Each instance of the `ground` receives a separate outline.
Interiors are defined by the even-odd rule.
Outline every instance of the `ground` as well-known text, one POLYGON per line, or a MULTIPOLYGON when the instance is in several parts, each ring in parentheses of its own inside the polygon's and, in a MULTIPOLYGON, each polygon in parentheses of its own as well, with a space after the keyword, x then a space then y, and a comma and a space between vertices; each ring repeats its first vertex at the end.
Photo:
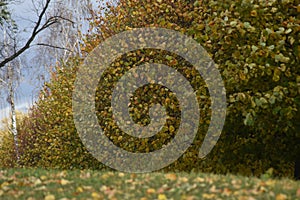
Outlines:
POLYGON ((130 199, 149 200, 156 199, 160 200, 179 199, 185 200, 208 199, 231 199, 244 200, 267 199, 283 200, 288 199, 293 200, 300 199, 300 181, 295 181, 287 179, 272 179, 266 176, 260 178, 236 176, 230 175, 219 175, 196 173, 158 173, 136 174, 130 174, 119 172, 111 172, 80 170, 61 171, 57 170, 27 169, 10 169, 8 170, 0 170, 0 199, 5 199, 48 200, 87 199, 95 200, 100 199, 130 199))

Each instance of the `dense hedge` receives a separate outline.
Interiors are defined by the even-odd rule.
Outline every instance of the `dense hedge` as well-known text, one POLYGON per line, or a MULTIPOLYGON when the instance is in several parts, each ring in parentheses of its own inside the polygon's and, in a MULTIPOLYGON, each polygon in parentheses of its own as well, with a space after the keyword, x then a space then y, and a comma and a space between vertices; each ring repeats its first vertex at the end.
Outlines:
MULTIPOLYGON (((207 130, 210 118, 210 99, 205 83, 188 63, 178 56, 169 52, 153 50, 139 50, 123 56, 113 63, 100 84, 96 98, 99 123, 107 131, 106 135, 116 144, 129 151, 148 152, 160 147, 175 135, 179 120, 177 115, 180 111, 176 98, 165 98, 168 96, 173 97, 172 92, 164 89, 158 85, 149 85, 136 92, 134 99, 140 99, 136 106, 133 101, 131 105, 133 118, 137 123, 146 124, 150 121, 147 113, 149 106, 154 101, 142 97, 155 95, 167 109, 172 119, 158 135, 150 139, 138 140, 123 133, 111 118, 110 95, 117 80, 127 71, 134 66, 149 62, 163 63, 177 69, 189 80, 199 96, 201 112, 201 119, 198 134, 193 144, 179 160, 169 166, 164 170, 200 170, 205 172, 228 173, 238 173, 246 175, 260 175, 270 168, 274 168, 274 174, 288 176, 293 172, 292 163, 300 153, 300 109, 299 86, 300 82, 299 53, 299 7, 294 0, 275 1, 241 0, 234 1, 228 0, 178 1, 168 0, 164 1, 156 0, 141 1, 131 0, 121 0, 114 6, 107 6, 104 16, 100 8, 97 15, 91 23, 92 32, 88 34, 82 48, 86 55, 102 41, 112 35, 132 28, 147 27, 163 27, 179 31, 198 41, 208 52, 217 65, 225 83, 228 109, 225 126, 220 139, 211 153, 203 160, 197 158, 198 149, 207 130), (137 105, 142 105, 143 110, 137 105)), ((71 100, 75 73, 81 61, 75 58, 64 66, 59 67, 46 87, 26 124, 22 128, 21 132, 24 143, 24 165, 60 168, 99 168, 103 167, 86 150, 79 139, 73 121, 71 100)))
MULTIPOLYGON (((11 118, 9 117, 1 120, 0 125, 0 168, 9 168, 18 167, 16 151, 16 147, 14 143, 14 139, 13 135, 11 131, 11 118)), ((16 112, 17 126, 17 130, 20 131, 20 129, 18 129, 24 125, 23 123, 27 120, 28 116, 24 113, 18 111, 16 112)), ((19 145, 21 140, 19 140, 19 145)))
POLYGON ((87 168, 101 169, 103 165, 90 155, 82 144, 80 139, 78 136, 74 125, 72 113, 72 104, 71 100, 73 83, 75 79, 75 74, 76 66, 79 62, 75 59, 69 62, 69 66, 65 66, 68 70, 59 69, 54 73, 52 74, 51 83, 46 84, 44 90, 41 92, 39 100, 30 112, 30 118, 26 119, 23 126, 19 128, 21 133, 20 139, 22 143, 23 156, 20 164, 24 166, 33 167, 67 169, 78 168, 82 169, 87 168))
POLYGON ((0 130, 0 135, 1 133, 0 140, 0 158, 1 162, 0 164, 0 168, 11 168, 16 166, 16 159, 15 150, 13 142, 13 135, 8 133, 8 132, 7 128, 6 130, 0 130))

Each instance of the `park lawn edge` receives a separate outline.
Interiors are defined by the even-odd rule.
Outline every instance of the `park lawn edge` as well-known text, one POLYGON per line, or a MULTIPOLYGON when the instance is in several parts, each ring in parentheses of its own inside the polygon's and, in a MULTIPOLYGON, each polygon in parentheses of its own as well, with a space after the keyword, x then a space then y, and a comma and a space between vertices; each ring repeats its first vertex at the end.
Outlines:
POLYGON ((79 170, 56 170, 34 169, 9 169, 5 170, 0 170, 0 199, 23 199, 30 200, 39 199, 52 200, 59 199, 63 200, 72 199, 139 199, 143 200, 150 199, 156 199, 160 200, 171 199, 185 199, 189 200, 196 199, 239 199, 237 200, 272 199, 280 200, 289 199, 300 199, 300 182, 285 178, 279 179, 274 179, 264 176, 262 178, 237 176, 233 175, 221 175, 198 173, 194 172, 190 173, 165 173, 159 172, 138 174, 107 171, 79 170))

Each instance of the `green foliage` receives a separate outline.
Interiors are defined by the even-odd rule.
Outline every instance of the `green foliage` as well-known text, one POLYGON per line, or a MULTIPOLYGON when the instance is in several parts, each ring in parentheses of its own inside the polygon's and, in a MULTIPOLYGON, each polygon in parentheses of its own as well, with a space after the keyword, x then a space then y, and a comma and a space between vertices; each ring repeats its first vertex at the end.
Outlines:
MULTIPOLYGON (((139 90, 133 96, 130 107, 132 117, 137 123, 144 124, 149 123, 148 109, 155 101, 146 97, 155 96, 157 101, 166 107, 170 118, 161 132, 154 137, 139 140, 124 133, 117 126, 113 119, 110 104, 112 90, 119 78, 133 67, 148 62, 163 63, 180 71, 190 82, 198 96, 201 116, 198 134, 193 144, 180 159, 165 169, 186 171, 193 170, 221 173, 237 173, 247 175, 261 175, 272 167, 274 175, 292 176, 292 162, 300 152, 300 113, 299 86, 300 82, 299 53, 299 5, 294 1, 225 0, 219 1, 206 0, 200 1, 165 1, 151 0, 147 1, 121 0, 114 6, 108 6, 103 17, 101 9, 94 21, 91 22, 93 32, 87 35, 82 50, 87 54, 102 41, 114 34, 134 28, 145 27, 163 27, 179 31, 198 41, 208 52, 217 64, 225 83, 227 94, 227 116, 225 126, 220 139, 208 157, 202 160, 197 157, 198 150, 206 133, 210 120, 210 99, 205 83, 192 67, 180 57, 169 52, 150 49, 131 52, 116 60, 105 73, 96 94, 96 105, 99 122, 112 142, 129 151, 148 152, 161 147, 173 137, 178 128, 180 110, 176 98, 172 93, 157 85, 150 84, 139 90)), ((77 58, 58 70, 47 85, 28 122, 24 127, 23 134, 26 139, 24 165, 60 168, 89 167, 100 168, 100 164, 91 157, 81 143, 73 123, 71 99, 76 70, 80 62, 77 58)))

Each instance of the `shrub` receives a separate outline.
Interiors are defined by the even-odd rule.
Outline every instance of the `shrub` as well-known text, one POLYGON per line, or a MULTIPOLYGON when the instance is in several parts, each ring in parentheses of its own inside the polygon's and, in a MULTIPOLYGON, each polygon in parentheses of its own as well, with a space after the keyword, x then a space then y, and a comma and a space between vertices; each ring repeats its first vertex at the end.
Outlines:
MULTIPOLYGON (((165 128, 154 138, 138 140, 123 133, 112 119, 112 113, 110 108, 110 94, 118 79, 134 66, 149 62, 164 63, 180 71, 191 83, 197 94, 201 95, 200 101, 201 117, 198 134, 193 144, 183 156, 164 170, 200 170, 205 172, 228 173, 238 173, 246 175, 260 175, 270 168, 274 168, 274 175, 292 176, 292 163, 300 153, 299 92, 300 77, 299 60, 299 25, 297 18, 299 7, 294 0, 278 1, 241 0, 235 1, 215 1, 211 0, 195 1, 151 0, 145 1, 121 0, 114 6, 108 6, 104 15, 100 9, 91 24, 92 33, 88 34, 81 49, 87 54, 101 42, 112 35, 132 28, 147 27, 163 27, 179 31, 198 41, 207 51, 215 62, 223 78, 227 93, 227 113, 226 122, 221 137, 212 152, 204 160, 198 159, 197 154, 210 121, 210 100, 206 85, 192 67, 180 57, 169 52, 158 50, 144 49, 126 54, 114 62, 105 74, 96 94, 97 116, 102 127, 111 141, 129 151, 147 152, 159 148, 173 137, 180 121, 178 117, 179 110, 176 98, 165 98, 173 92, 164 90, 159 85, 148 85, 141 90, 137 90, 134 97, 142 98, 138 104, 131 103, 132 117, 137 123, 145 124, 149 123, 148 109, 153 100, 143 99, 147 95, 157 95, 158 100, 167 107, 168 112, 174 121, 167 123, 165 128), (176 129, 171 131, 170 126, 176 129), (138 105, 142 105, 142 110, 138 105)), ((76 58, 58 71, 46 86, 42 97, 38 102, 34 113, 38 113, 39 117, 30 119, 30 127, 24 127, 24 135, 28 134, 35 138, 32 148, 39 156, 38 166, 67 168, 74 167, 95 167, 102 166, 87 153, 78 137, 73 123, 71 99, 76 70, 81 62, 76 58)))

